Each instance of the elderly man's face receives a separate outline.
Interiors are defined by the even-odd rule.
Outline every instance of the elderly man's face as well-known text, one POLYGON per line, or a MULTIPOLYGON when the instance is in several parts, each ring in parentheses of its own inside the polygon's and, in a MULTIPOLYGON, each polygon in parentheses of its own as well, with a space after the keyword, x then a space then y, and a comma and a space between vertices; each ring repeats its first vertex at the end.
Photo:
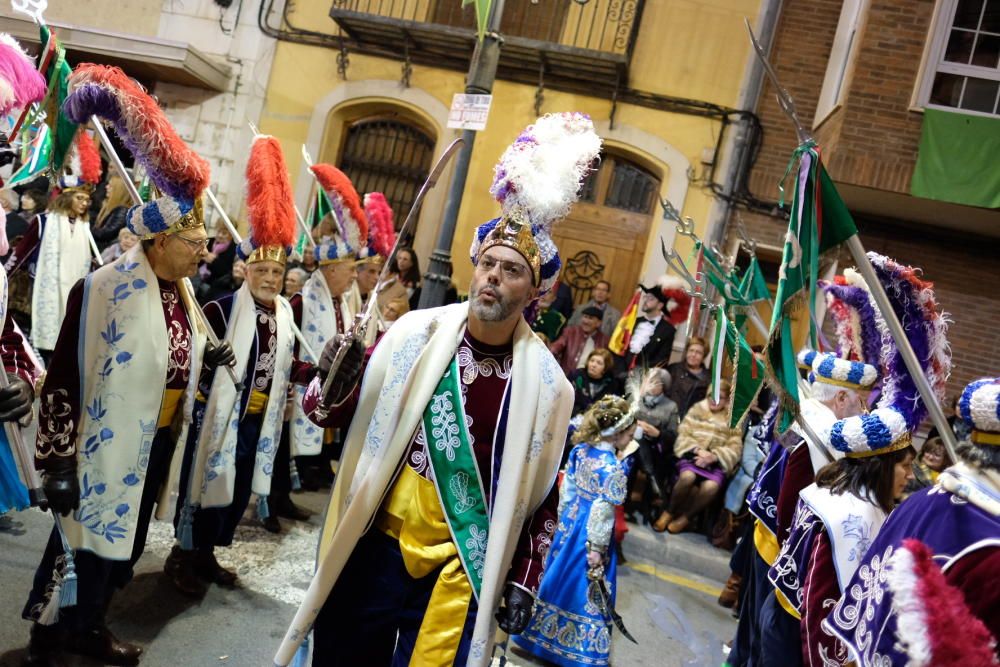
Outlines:
POLYGON ((258 302, 268 306, 273 305, 281 287, 283 280, 284 267, 281 263, 273 261, 257 261, 246 266, 246 280, 252 295, 258 302))
POLYGON ((588 335, 592 333, 600 326, 601 320, 591 315, 583 315, 580 322, 581 330, 588 335))

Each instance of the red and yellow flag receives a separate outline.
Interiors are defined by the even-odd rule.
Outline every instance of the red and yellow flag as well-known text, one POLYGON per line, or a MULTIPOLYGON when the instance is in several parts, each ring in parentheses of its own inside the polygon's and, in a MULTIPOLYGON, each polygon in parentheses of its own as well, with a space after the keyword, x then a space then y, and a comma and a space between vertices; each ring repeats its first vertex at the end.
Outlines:
POLYGON ((628 348, 633 330, 638 316, 639 302, 642 293, 641 290, 636 290, 626 309, 614 330, 608 345, 608 349, 613 353, 623 357, 628 348))

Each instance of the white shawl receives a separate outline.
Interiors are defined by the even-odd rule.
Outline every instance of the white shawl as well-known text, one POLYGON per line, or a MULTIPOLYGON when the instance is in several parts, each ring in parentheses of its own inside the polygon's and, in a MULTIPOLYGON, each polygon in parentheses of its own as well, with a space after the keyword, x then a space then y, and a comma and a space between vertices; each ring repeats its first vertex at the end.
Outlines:
MULTIPOLYGON (((157 278, 139 243, 124 256, 88 275, 84 287, 78 360, 81 383, 81 419, 77 428, 78 472, 81 490, 80 510, 62 522, 71 545, 114 561, 130 559, 150 449, 156 432, 166 382, 170 344, 157 278)), ((176 442, 184 442, 191 419, 205 339, 185 288, 179 285, 193 340, 188 386, 172 427, 176 442)), ((181 456, 173 456, 169 478, 160 492, 156 515, 160 520, 171 516, 170 494, 176 484, 181 456)))
POLYGON ((40 241, 34 285, 32 291, 32 316, 31 341, 37 349, 53 350, 65 315, 65 308, 69 293, 76 282, 87 275, 91 266, 91 251, 88 238, 89 222, 79 220, 73 224, 65 214, 53 212, 39 216, 40 241))
MULTIPOLYGON (((370 526, 402 463, 411 440, 437 384, 455 354, 468 318, 468 303, 415 311, 400 318, 379 342, 366 369, 360 400, 349 430, 325 524, 320 553, 338 575, 365 530, 370 526)), ((541 504, 552 487, 559 466, 573 402, 573 390, 556 361, 522 318, 514 334, 510 411, 496 496, 493 505, 482 588, 468 666, 483 667, 489 664, 495 630, 494 610, 498 607, 523 523, 541 504)))
MULTIPOLYGON (((232 503, 236 470, 235 463, 241 400, 229 375, 220 369, 214 375, 198 439, 197 457, 191 489, 191 504, 206 507, 224 507, 232 503)), ((281 296, 276 299, 275 312, 277 343, 274 360, 274 373, 269 395, 278 400, 268 400, 263 417, 252 483, 252 492, 262 496, 269 495, 274 458, 281 435, 282 420, 293 355, 294 339, 291 330, 293 314, 287 301, 281 296)), ((246 384, 253 378, 253 368, 247 374, 247 367, 257 330, 257 310, 248 285, 244 283, 235 295, 224 340, 230 343, 236 356, 235 375, 246 384)), ((243 391, 251 391, 248 384, 243 391)))
MULTIPOLYGON (((348 327, 353 317, 347 298, 341 297, 335 301, 331 295, 326 280, 321 271, 316 270, 302 288, 302 334, 310 348, 317 354, 321 354, 327 341, 339 333, 334 308, 340 308, 342 322, 348 327)), ((305 394, 305 387, 296 386, 294 412, 291 424, 292 431, 290 440, 292 456, 320 454, 322 448, 324 429, 317 426, 308 419, 302 407, 302 401, 305 394)), ((305 350, 300 349, 300 360, 315 364, 320 360, 311 357, 305 350)))

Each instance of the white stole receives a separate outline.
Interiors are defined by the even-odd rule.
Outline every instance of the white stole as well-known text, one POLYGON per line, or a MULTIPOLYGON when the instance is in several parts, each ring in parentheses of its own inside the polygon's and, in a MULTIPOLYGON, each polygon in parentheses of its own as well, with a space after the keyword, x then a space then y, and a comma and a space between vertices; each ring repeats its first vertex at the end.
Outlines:
POLYGON ((800 491, 800 499, 822 520, 830 540, 832 553, 840 590, 845 591, 867 551, 887 518, 887 514, 872 501, 862 499, 849 492, 835 495, 828 489, 819 487, 814 483, 800 491))
MULTIPOLYGON (((446 367, 454 357, 468 318, 468 303, 415 311, 399 319, 378 344, 367 367, 358 406, 349 431, 324 526, 320 552, 339 573, 356 544, 374 518, 403 459, 426 406, 446 367)), ((510 411, 496 495, 493 504, 482 588, 468 665, 482 667, 488 666, 496 623, 493 615, 505 587, 505 580, 524 521, 541 505, 551 488, 560 463, 573 401, 573 391, 558 363, 522 318, 514 334, 510 411)))
MULTIPOLYGON (((157 278, 139 243, 123 256, 89 275, 85 281, 81 319, 78 360, 81 385, 81 417, 77 432, 77 472, 81 489, 80 509, 62 522, 71 545, 113 560, 130 559, 152 441, 155 437, 166 381, 170 345, 157 278)), ((173 425, 174 442, 184 442, 191 419, 205 339, 185 289, 178 285, 191 328, 190 374, 188 384, 173 425)), ((181 456, 174 456, 168 481, 161 490, 156 515, 163 520, 173 514, 169 496, 176 483, 181 456)))
MULTIPOLYGON (((200 431, 191 487, 191 504, 206 507, 224 507, 232 503, 236 469, 235 463, 241 402, 229 374, 219 369, 214 375, 200 431)), ((275 306, 275 314, 277 343, 274 364, 274 372, 268 401, 263 416, 254 467, 252 491, 261 496, 269 495, 274 458, 281 435, 282 420, 294 349, 294 338, 291 331, 293 315, 290 305, 283 297, 277 296, 275 306)), ((236 293, 225 336, 237 357, 233 373, 245 383, 244 392, 250 392, 253 369, 247 367, 257 330, 257 310, 248 285, 244 283, 236 293)))
MULTIPOLYGON (((310 348, 317 354, 321 354, 327 341, 339 333, 334 308, 340 308, 341 320, 348 327, 353 317, 347 298, 341 297, 334 300, 330 293, 326 280, 321 271, 316 270, 302 288, 302 334, 310 348)), ((294 412, 291 422, 292 430, 290 440, 292 456, 315 455, 321 452, 323 443, 324 429, 312 423, 303 409, 302 402, 306 387, 296 386, 294 412)), ((316 365, 320 359, 311 357, 304 348, 300 350, 300 359, 316 365)))
POLYGON ((91 251, 88 238, 90 223, 80 219, 73 223, 65 214, 53 212, 39 216, 40 240, 35 279, 32 291, 32 317, 31 340, 37 349, 54 350, 65 312, 66 304, 71 288, 91 270, 91 251))

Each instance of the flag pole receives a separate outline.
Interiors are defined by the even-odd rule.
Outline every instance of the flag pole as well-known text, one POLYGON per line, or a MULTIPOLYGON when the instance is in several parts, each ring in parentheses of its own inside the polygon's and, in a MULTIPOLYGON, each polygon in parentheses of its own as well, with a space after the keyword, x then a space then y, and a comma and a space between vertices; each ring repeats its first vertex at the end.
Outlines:
MULTIPOLYGON (((120 158, 114 148, 102 124, 97 116, 91 116, 91 122, 106 152, 111 163, 121 178, 134 204, 142 205, 142 199, 137 189, 120 158)), ((195 292, 188 278, 184 278, 181 282, 191 297, 191 303, 195 312, 206 331, 207 338, 215 348, 220 345, 220 341, 209 323, 200 305, 194 297, 195 292)), ((224 366, 238 392, 242 392, 242 383, 236 376, 232 367, 224 366)))
MULTIPOLYGON (((957 462, 957 439, 928 380, 924 374, 914 351, 884 289, 876 276, 859 236, 855 233, 844 242, 847 247, 858 270, 864 279, 875 302, 882 314, 886 324, 934 424, 952 460, 957 462)), ((791 121, 795 127, 800 144, 813 140, 809 133, 800 122, 793 99, 780 82, 750 26, 749 20, 744 19, 754 49, 775 89, 780 108, 791 121)))

